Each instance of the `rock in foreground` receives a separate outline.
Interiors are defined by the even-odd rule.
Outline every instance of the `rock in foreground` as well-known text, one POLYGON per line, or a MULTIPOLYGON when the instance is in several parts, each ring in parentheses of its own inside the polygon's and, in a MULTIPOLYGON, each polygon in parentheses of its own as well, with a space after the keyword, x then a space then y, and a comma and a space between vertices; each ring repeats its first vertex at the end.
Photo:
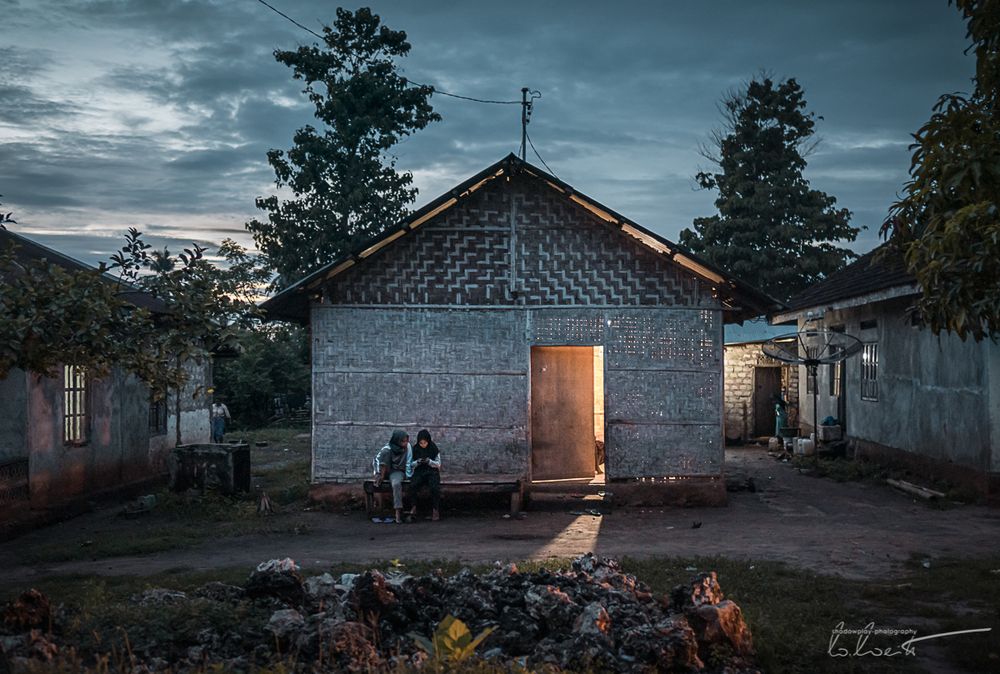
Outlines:
MULTIPOLYGON (((739 606, 724 598, 714 572, 698 574, 689 584, 677 586, 668 596, 655 596, 646 585, 622 570, 616 561, 587 555, 574 561, 570 570, 521 573, 511 564, 480 575, 467 570, 450 577, 439 574, 416 576, 378 571, 303 579, 291 560, 273 560, 260 565, 242 589, 215 583, 188 594, 151 590, 134 600, 148 610, 160 601, 163 611, 183 611, 200 616, 237 614, 244 616, 239 630, 221 632, 208 622, 202 629, 183 634, 149 630, 131 640, 131 670, 203 671, 214 664, 228 671, 247 671, 281 662, 297 671, 332 670, 362 671, 421 666, 429 657, 417 645, 414 634, 430 639, 439 623, 449 615, 463 621, 474 635, 492 628, 476 655, 503 666, 511 662, 533 670, 542 667, 576 670, 638 672, 754 672, 753 643, 739 606)), ((56 660, 72 646, 72 635, 55 621, 51 630, 39 629, 36 613, 44 597, 27 597, 6 612, 0 640, 1 657, 17 669, 39 660, 56 660)), ((79 653, 75 657, 96 662, 101 653, 79 653)))

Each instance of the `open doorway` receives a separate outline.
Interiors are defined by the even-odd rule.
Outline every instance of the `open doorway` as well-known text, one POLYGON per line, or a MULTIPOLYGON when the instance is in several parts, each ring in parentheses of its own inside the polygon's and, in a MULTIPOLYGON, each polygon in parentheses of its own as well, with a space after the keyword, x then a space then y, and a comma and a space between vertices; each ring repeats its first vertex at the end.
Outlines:
POLYGON ((759 366, 754 368, 754 391, 753 395, 754 415, 753 437, 768 437, 776 434, 776 416, 775 403, 776 399, 781 393, 781 367, 759 366))
POLYGON ((547 346, 531 348, 531 411, 532 481, 571 480, 604 481, 604 355, 602 346, 547 346))

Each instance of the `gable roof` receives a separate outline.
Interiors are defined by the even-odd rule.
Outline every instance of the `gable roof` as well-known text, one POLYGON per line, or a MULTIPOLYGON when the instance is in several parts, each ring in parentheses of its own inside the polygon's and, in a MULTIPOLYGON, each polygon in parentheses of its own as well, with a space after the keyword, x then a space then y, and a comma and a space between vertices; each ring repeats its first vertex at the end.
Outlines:
POLYGON ((299 280, 260 305, 271 318, 308 321, 309 299, 321 285, 453 207, 493 180, 515 174, 526 176, 588 211, 602 221, 618 229, 652 251, 664 255, 693 275, 706 281, 718 288, 723 305, 735 313, 735 320, 741 320, 783 307, 780 302, 693 254, 685 248, 654 233, 576 190, 571 186, 513 154, 509 155, 466 180, 413 213, 383 234, 299 280))
POLYGON ((795 315, 809 309, 820 307, 824 308, 853 306, 877 299, 909 295, 919 292, 915 278, 908 272, 902 255, 887 248, 887 244, 882 244, 857 260, 793 297, 787 302, 788 308, 775 317, 775 323, 784 318, 789 319, 795 315), (886 255, 881 254, 885 249, 891 251, 886 255))
MULTIPOLYGON (((0 246, 6 246, 12 243, 16 246, 14 253, 15 260, 21 263, 38 260, 44 260, 69 272, 94 271, 96 268, 34 241, 22 235, 0 227, 0 246)), ((148 293, 138 290, 127 284, 121 283, 123 289, 120 294, 124 300, 137 307, 147 309, 154 313, 161 313, 165 311, 165 304, 159 299, 148 293)), ((106 274, 101 274, 108 283, 118 283, 118 279, 106 274)))

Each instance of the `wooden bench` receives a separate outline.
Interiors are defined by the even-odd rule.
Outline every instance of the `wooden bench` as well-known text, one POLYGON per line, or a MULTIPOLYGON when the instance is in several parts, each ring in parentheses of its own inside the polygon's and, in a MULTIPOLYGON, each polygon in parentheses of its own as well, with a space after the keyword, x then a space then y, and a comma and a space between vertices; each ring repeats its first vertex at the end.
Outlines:
MULTIPOLYGON (((512 515, 521 512, 523 492, 523 482, 521 476, 511 475, 466 475, 442 473, 440 483, 442 494, 446 492, 501 493, 510 494, 510 509, 512 515)), ((366 511, 369 517, 376 511, 376 496, 380 499, 382 495, 392 493, 391 482, 387 479, 376 487, 374 480, 370 479, 363 482, 366 511)), ((406 495, 411 480, 405 479, 402 484, 406 495)))

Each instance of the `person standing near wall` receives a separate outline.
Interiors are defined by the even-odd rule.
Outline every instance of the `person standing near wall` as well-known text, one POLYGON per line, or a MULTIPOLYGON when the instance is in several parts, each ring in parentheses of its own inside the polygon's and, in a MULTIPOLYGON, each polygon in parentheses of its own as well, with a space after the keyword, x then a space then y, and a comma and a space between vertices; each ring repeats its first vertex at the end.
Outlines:
POLYGON ((787 426, 787 403, 780 394, 774 394, 773 399, 775 406, 775 437, 782 438, 782 429, 787 426))
POLYGON ((211 423, 211 438, 213 443, 222 443, 225 431, 227 421, 231 421, 230 412, 220 396, 212 403, 210 411, 211 423))

